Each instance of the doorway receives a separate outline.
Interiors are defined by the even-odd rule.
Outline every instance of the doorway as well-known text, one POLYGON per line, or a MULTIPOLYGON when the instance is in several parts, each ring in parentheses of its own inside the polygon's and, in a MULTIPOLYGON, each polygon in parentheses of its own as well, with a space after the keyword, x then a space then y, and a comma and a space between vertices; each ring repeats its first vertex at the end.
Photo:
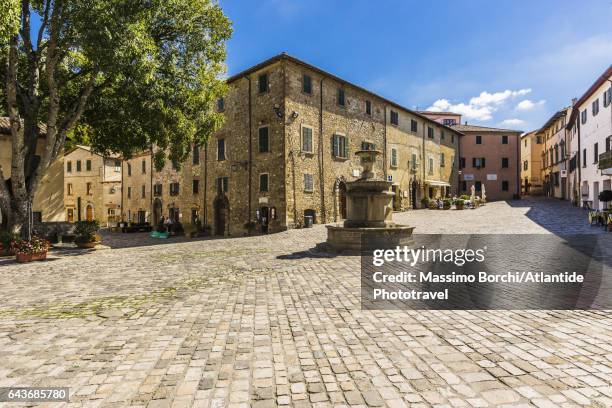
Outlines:
POLYGON ((146 212, 142 210, 139 210, 138 213, 138 223, 140 224, 144 224, 146 221, 146 212))
POLYGON ((160 199, 156 198, 153 205, 153 221, 154 225, 158 225, 160 223, 162 214, 162 204, 160 199))
POLYGON ((74 222, 74 209, 70 208, 68 208, 67 211, 67 222, 72 223, 74 222))
POLYGON ((338 185, 338 190, 339 210, 339 214, 341 219, 346 219, 347 217, 347 197, 346 199, 347 190, 346 183, 341 181, 338 185))
POLYGON ((599 193, 599 182, 594 182, 593 185, 593 209, 598 210, 599 210, 599 197, 598 199, 599 193))
POLYGON ((214 230, 215 235, 221 236, 225 235, 228 228, 229 212, 230 211, 229 204, 227 197, 223 196, 215 199, 214 206, 214 219, 215 223, 214 230))
POLYGON ((261 228, 261 233, 265 234, 268 233, 269 219, 269 208, 265 206, 264 206, 259 209, 261 228))
POLYGON ((93 221, 94 217, 93 207, 90 203, 86 208, 86 220, 89 221, 93 221))

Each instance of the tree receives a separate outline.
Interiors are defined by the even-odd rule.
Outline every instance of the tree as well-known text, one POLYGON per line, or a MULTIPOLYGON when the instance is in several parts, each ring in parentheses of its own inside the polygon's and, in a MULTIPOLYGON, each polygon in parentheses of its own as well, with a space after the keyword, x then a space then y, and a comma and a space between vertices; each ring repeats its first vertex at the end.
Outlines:
POLYGON ((0 168, 0 210, 7 216, 10 228, 29 237, 28 209, 44 172, 61 153, 68 140, 88 140, 94 149, 103 154, 115 152, 126 156, 156 146, 155 162, 158 167, 168 157, 177 164, 185 160, 192 144, 202 145, 222 124, 223 116, 215 111, 215 101, 225 93, 225 44, 231 35, 231 24, 215 0, 1 0, 3 13, 0 17, 0 78, 5 87, 1 99, 10 119, 12 143, 11 178, 6 180, 0 168))

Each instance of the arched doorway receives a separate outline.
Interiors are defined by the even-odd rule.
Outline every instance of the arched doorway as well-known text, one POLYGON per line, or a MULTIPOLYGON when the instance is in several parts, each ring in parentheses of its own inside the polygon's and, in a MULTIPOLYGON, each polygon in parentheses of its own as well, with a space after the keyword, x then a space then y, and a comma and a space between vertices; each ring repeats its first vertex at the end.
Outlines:
POLYGON ((157 225, 160 223, 162 215, 162 204, 161 199, 157 198, 154 200, 153 209, 153 225, 157 225))
POLYGON ((86 208, 86 220, 89 221, 93 221, 94 217, 94 215, 93 206, 90 204, 88 204, 86 208))
POLYGON ((228 230, 229 214, 230 209, 228 200, 226 196, 220 196, 215 199, 214 206, 214 222, 215 220, 214 231, 215 235, 224 236, 228 230))

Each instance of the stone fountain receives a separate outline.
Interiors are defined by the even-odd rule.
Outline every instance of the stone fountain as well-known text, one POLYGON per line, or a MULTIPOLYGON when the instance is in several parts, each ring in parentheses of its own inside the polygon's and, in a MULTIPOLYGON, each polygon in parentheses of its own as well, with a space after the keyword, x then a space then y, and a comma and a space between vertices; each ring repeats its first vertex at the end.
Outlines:
POLYGON ((373 168, 378 156, 382 154, 379 150, 361 150, 354 153, 360 158, 363 169, 361 178, 355 181, 346 183, 347 187, 347 219, 341 224, 327 225, 328 236, 326 246, 337 252, 346 251, 365 251, 375 249, 385 249, 413 244, 412 234, 415 227, 396 224, 392 222, 392 201, 395 194, 390 189, 392 183, 376 177, 373 168))

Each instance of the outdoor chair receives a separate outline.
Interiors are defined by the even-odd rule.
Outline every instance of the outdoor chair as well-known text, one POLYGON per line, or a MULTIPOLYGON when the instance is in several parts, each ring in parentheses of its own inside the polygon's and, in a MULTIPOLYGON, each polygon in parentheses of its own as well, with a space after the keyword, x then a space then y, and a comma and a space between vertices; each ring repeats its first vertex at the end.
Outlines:
POLYGON ((607 216, 607 220, 605 220, 605 226, 607 231, 612 231, 612 213, 608 213, 607 216))
POLYGON ((599 223, 599 212, 596 210, 589 210, 588 215, 588 219, 589 223, 591 226, 600 224, 599 223))

